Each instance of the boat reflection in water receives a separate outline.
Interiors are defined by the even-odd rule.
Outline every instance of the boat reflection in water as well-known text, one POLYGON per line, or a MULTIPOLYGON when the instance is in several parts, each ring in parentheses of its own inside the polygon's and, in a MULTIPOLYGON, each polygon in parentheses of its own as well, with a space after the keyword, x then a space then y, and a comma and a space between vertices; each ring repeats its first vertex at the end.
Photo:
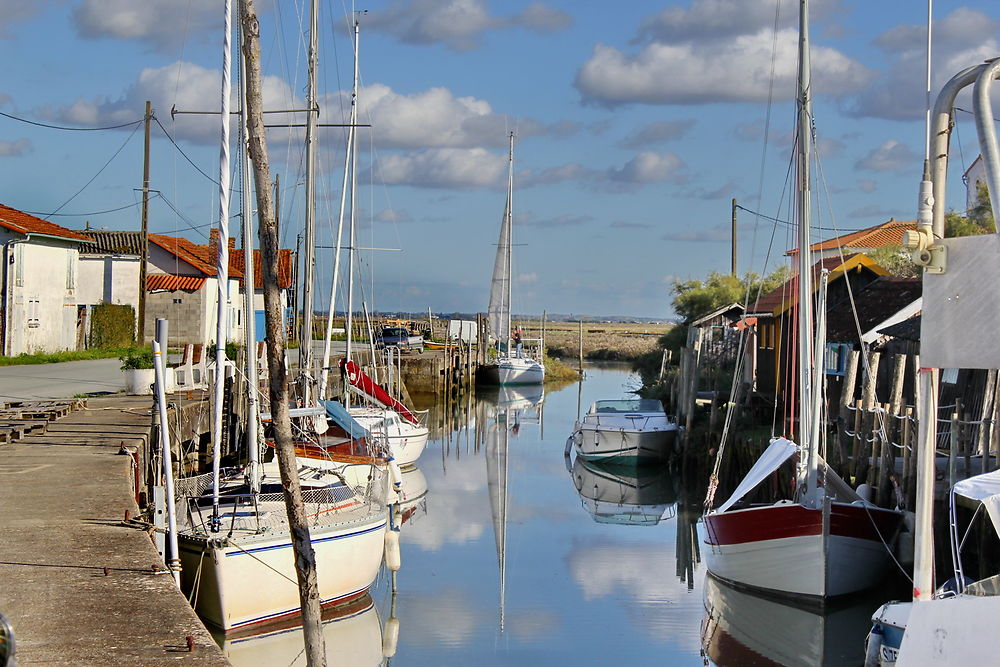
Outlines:
MULTIPOLYGON (((382 665, 384 660, 382 629, 379 616, 371 597, 368 593, 344 606, 323 610, 323 629, 328 665, 347 665, 361 667, 382 665)), ((243 637, 215 636, 230 663, 236 667, 266 665, 306 665, 302 627, 300 618, 296 624, 273 625, 268 631, 243 637)))
POLYGON ((427 503, 426 498, 428 491, 428 484, 423 472, 415 464, 401 468, 401 479, 400 500, 397 505, 399 520, 399 525, 413 524, 420 516, 427 515, 427 503))
POLYGON ((704 653, 713 663, 721 667, 750 665, 815 666, 862 665, 865 659, 863 642, 857 638, 864 637, 870 627, 870 616, 874 601, 870 596, 854 596, 840 604, 827 605, 822 609, 800 607, 730 586, 707 573, 704 582, 705 615, 702 625, 702 644, 704 653))
POLYGON ((574 461, 571 472, 576 490, 580 495, 583 506, 598 523, 651 526, 674 517, 677 492, 675 480, 669 469, 662 467, 652 467, 620 466, 587 461, 578 456, 574 461))

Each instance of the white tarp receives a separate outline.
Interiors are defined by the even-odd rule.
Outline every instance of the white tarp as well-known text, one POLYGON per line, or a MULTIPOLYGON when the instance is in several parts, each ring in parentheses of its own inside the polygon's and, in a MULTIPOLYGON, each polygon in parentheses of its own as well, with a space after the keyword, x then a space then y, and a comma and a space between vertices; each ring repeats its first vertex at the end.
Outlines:
POLYGON ((755 463, 730 497, 715 511, 721 513, 728 509, 751 491, 798 451, 798 446, 788 439, 779 437, 774 439, 769 446, 755 463))
POLYGON ((982 474, 957 482, 953 488, 953 493, 968 499, 981 502, 985 508, 996 530, 1000 534, 1000 470, 982 474))

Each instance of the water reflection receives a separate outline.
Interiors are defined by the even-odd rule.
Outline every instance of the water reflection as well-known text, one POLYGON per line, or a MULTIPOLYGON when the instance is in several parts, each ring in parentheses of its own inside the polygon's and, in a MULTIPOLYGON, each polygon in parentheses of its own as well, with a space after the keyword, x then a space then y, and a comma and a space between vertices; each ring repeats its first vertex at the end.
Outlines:
POLYGON ((674 504, 677 499, 677 479, 667 467, 619 466, 586 461, 577 456, 572 468, 572 478, 583 505, 597 523, 607 523, 627 525, 652 526, 675 516, 674 504))
MULTIPOLYGON (((323 630, 328 664, 348 665, 362 667, 383 665, 383 635, 379 616, 371 597, 366 594, 353 602, 340 607, 324 610, 323 617, 323 630)), ((281 627, 271 626, 267 632, 240 638, 217 638, 227 658, 234 667, 269 665, 305 665, 304 640, 301 624, 289 624, 281 627)))
POLYGON ((398 504, 398 509, 401 525, 412 525, 421 517, 427 514, 427 504, 428 484, 424 474, 415 464, 401 468, 401 485, 400 500, 398 504))
POLYGON ((702 630, 702 643, 706 656, 721 667, 752 665, 780 665, 789 667, 803 665, 843 666, 864 664, 863 640, 871 625, 870 616, 879 603, 867 596, 821 609, 809 609, 737 589, 707 574, 704 583, 705 613, 702 630))

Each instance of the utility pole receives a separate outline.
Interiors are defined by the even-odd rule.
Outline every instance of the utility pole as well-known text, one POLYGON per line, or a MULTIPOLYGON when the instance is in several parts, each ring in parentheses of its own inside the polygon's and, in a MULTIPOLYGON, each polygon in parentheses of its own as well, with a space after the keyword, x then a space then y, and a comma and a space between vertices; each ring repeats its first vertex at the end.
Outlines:
POLYGON ((141 252, 139 272, 137 327, 137 341, 140 345, 144 344, 145 334, 146 290, 148 255, 148 208, 150 165, 150 134, 152 113, 151 101, 147 100, 145 105, 144 128, 144 155, 142 201, 141 216, 141 252))
POLYGON ((731 225, 731 273, 735 278, 737 275, 737 201, 734 197, 732 200, 731 225))
POLYGON ((284 358, 286 340, 278 284, 278 260, 279 244, 272 192, 262 108, 262 79, 258 21, 253 0, 240 0, 243 47, 247 78, 247 112, 248 149, 253 163, 258 211, 265 307, 265 319, 268 342, 269 389, 277 455, 287 511, 300 599, 307 666, 325 665, 325 644, 321 622, 321 609, 317 578, 317 565, 302 496, 292 436, 286 373, 284 358))

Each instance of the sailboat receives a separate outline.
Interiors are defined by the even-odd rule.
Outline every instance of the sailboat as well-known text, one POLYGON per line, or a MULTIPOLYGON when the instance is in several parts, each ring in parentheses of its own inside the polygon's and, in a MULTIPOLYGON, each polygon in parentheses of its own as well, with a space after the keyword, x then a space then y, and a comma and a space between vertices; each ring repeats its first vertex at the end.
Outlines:
MULTIPOLYGON (((255 465, 227 474, 219 468, 223 392, 217 384, 214 394, 213 472, 177 481, 176 491, 182 511, 177 532, 182 566, 182 585, 202 619, 227 634, 300 614, 300 605, 292 541, 281 480, 259 473, 255 465)), ((345 603, 363 596, 373 582, 381 563, 389 510, 374 490, 389 483, 388 476, 373 475, 370 487, 361 491, 341 482, 312 486, 302 492, 310 527, 310 537, 318 566, 318 587, 321 604, 345 603)), ((229 208, 229 65, 231 26, 230 2, 226 1, 221 122, 219 232, 221 245, 217 259, 219 283, 217 342, 219 368, 224 361, 228 321, 228 266, 227 247, 229 208)), ((259 426, 255 423, 245 430, 255 433, 259 426)), ((251 462, 256 462, 256 451, 251 451, 251 462)), ((256 382, 250 382, 251 391, 256 391, 256 382)), ((222 373, 215 374, 220 385, 222 373)), ((311 486, 307 478, 302 487, 311 486)))
MULTIPOLYGON (((514 330, 511 323, 512 289, 513 164, 514 148, 514 132, 509 133, 508 177, 507 197, 501 225, 492 279, 488 314, 492 335, 496 337, 497 355, 494 363, 481 367, 476 380, 484 384, 504 385, 523 384, 540 384, 544 382, 545 370, 543 363, 527 355, 524 350, 520 330, 514 330)), ((539 354, 543 354, 544 348, 543 340, 537 339, 539 354)))
POLYGON ((486 436, 485 452, 489 498, 499 570, 499 629, 503 633, 505 622, 506 554, 508 468, 508 459, 510 428, 508 421, 508 410, 498 411, 495 422, 489 425, 486 436))
MULTIPOLYGON (((825 329, 825 271, 818 295, 815 341, 813 337, 813 281, 810 252, 810 162, 812 123, 807 0, 800 0, 797 166, 798 251, 798 390, 799 444, 781 436, 773 440, 727 501, 704 516, 707 567, 710 573, 733 584, 823 603, 829 598, 869 588, 880 581, 890 561, 890 547, 902 518, 901 512, 883 509, 866 502, 822 463, 820 453, 821 420, 820 409, 825 329), (736 504, 796 453, 800 459, 794 497, 771 504, 742 506, 736 504)), ((713 477, 705 507, 710 507, 717 479, 713 477)))
POLYGON ((983 288, 999 281, 1000 236, 994 234, 944 239, 945 195, 953 110, 958 92, 974 83, 974 114, 994 219, 1000 211, 1000 148, 997 143, 990 91, 1000 66, 1000 58, 960 71, 941 89, 929 118, 923 179, 920 188, 917 230, 904 239, 904 246, 913 252, 914 260, 923 267, 923 311, 921 315, 917 469, 912 600, 885 603, 873 614, 866 665, 965 665, 994 664, 1000 651, 1000 639, 991 626, 1000 611, 1000 576, 995 575, 973 582, 966 580, 961 551, 969 532, 959 526, 956 507, 961 503, 988 516, 993 540, 1000 534, 1000 471, 988 472, 957 482, 951 490, 949 533, 954 579, 935 590, 934 497, 939 378, 940 368, 1000 369, 1000 355, 995 344, 996 314, 1000 309, 995 290, 983 288))

